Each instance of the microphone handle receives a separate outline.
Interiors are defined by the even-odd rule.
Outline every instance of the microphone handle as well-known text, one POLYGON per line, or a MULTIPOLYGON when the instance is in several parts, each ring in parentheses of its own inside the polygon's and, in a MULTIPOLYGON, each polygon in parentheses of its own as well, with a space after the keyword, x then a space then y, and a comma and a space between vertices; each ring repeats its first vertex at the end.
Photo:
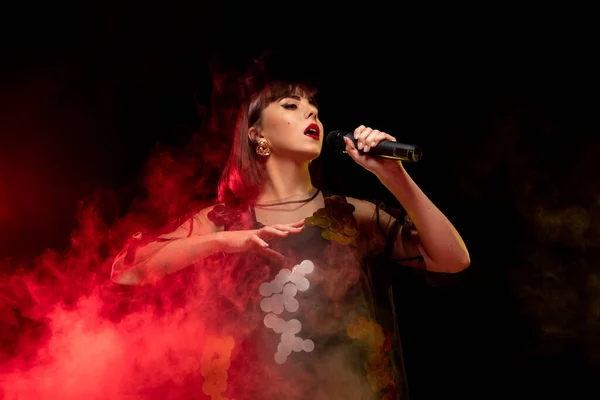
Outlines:
MULTIPOLYGON (((369 149, 369 152, 365 153, 361 150, 357 150, 362 154, 394 159, 406 162, 418 162, 422 156, 422 151, 418 146, 407 144, 389 141, 386 140, 381 142, 376 146, 369 149)), ((354 144, 357 149, 357 140, 355 140, 352 134, 344 135, 354 142, 354 144)))

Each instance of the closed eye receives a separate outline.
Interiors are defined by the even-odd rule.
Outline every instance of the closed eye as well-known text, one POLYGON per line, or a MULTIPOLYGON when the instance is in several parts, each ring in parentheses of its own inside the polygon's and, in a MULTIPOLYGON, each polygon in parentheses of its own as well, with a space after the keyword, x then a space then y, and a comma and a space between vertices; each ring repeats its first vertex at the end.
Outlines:
POLYGON ((281 105, 284 108, 294 110, 298 108, 299 107, 295 104, 289 103, 285 103, 281 105))

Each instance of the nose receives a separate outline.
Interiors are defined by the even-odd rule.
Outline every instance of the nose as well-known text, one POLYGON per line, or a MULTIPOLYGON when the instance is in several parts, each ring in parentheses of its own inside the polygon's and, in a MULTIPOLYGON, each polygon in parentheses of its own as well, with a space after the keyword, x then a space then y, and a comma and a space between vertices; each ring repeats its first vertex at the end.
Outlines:
POLYGON ((304 118, 316 120, 317 116, 317 111, 315 107, 311 106, 309 106, 304 118))

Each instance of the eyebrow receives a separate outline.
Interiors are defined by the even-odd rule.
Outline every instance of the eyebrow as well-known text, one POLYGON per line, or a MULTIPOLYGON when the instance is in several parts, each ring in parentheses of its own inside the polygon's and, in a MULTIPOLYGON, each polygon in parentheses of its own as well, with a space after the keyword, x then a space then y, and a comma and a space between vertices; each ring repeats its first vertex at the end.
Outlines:
MULTIPOLYGON (((302 97, 298 95, 292 95, 294 94, 290 95, 284 96, 280 98, 280 101, 284 99, 289 98, 299 101, 303 100, 302 99, 302 97)), ((318 108, 317 104, 316 103, 312 97, 311 96, 308 100, 309 104, 310 104, 318 108)))
POLYGON ((293 99, 300 101, 301 99, 301 97, 297 95, 286 95, 288 96, 284 96, 279 100, 282 100, 286 98, 290 98, 293 99))

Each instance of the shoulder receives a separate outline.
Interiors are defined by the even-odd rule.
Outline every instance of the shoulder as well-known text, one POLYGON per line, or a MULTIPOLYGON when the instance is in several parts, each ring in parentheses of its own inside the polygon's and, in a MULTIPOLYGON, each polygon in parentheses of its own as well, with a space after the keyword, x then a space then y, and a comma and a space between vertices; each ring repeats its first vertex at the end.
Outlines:
POLYGON ((366 199, 368 200, 347 197, 348 203, 352 204, 356 209, 356 215, 359 217, 366 217, 371 218, 377 214, 379 214, 379 216, 392 217, 396 219, 404 219, 406 215, 405 210, 401 207, 388 207, 383 201, 376 199, 366 199))
POLYGON ((216 230, 224 225, 228 219, 230 213, 225 205, 226 204, 218 203, 206 207, 195 213, 192 217, 192 222, 195 224, 205 224, 211 226, 216 230))
MULTIPOLYGON (((188 214, 170 222, 165 226, 156 232, 143 234, 143 236, 149 239, 157 239, 168 240, 200 235, 216 232, 222 229, 208 217, 216 205, 212 205, 207 207, 203 208, 198 211, 188 214)), ((134 237, 137 235, 141 238, 142 233, 137 233, 134 237)))
POLYGON ((193 216, 194 219, 206 219, 211 220, 213 219, 215 214, 218 213, 219 209, 225 205, 219 203, 217 204, 213 204, 201 209, 201 210, 196 212, 193 216))
POLYGON ((356 198, 347 196, 346 197, 347 202, 355 207, 355 212, 358 213, 362 213, 366 211, 370 211, 371 212, 375 210, 376 206, 373 202, 366 200, 356 198))
POLYGON ((196 213, 197 218, 201 218, 205 219, 215 226, 219 230, 226 230, 241 229, 249 224, 251 219, 247 208, 234 206, 223 203, 219 203, 204 209, 197 214, 196 213))
POLYGON ((367 200, 347 197, 348 203, 353 205, 355 208, 354 216, 358 224, 363 226, 370 225, 379 226, 387 231, 391 225, 397 221, 403 224, 407 218, 406 212, 399 208, 391 208, 386 206, 384 202, 375 199, 373 200, 367 200))
POLYGON ((358 222, 364 222, 368 220, 371 220, 378 206, 374 202, 370 201, 347 196, 346 201, 354 207, 354 215, 358 222))
POLYGON ((377 209, 375 202, 359 199, 353 197, 329 193, 324 199, 325 205, 324 211, 329 214, 331 214, 337 219, 349 217, 354 219, 358 227, 365 227, 370 224, 377 209))

